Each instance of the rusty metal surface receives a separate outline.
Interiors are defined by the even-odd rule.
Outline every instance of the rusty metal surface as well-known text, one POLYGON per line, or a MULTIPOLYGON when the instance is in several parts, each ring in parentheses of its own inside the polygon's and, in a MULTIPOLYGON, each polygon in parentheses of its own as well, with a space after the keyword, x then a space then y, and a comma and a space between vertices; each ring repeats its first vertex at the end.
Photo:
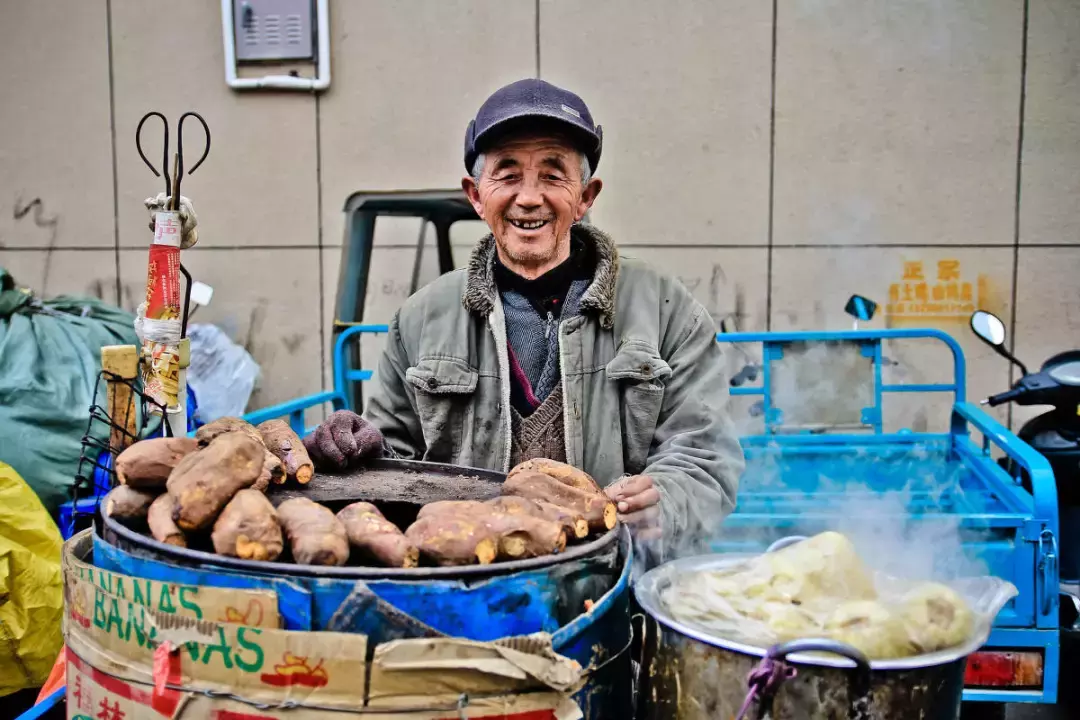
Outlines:
POLYGON ((485 500, 499 495, 505 475, 494 471, 464 468, 441 464, 402 460, 376 460, 367 462, 363 466, 340 473, 316 473, 308 485, 300 486, 293 485, 271 486, 266 495, 276 505, 289 498, 304 497, 329 506, 361 500, 383 503, 405 503, 417 506, 441 500, 485 500))
MULTIPOLYGON (((639 720, 708 720, 734 717, 747 695, 746 675, 761 661, 758 657, 712 646, 686 637, 649 620, 640 681, 639 720)), ((907 670, 872 671, 865 717, 874 720, 918 719, 945 720, 959 717, 965 660, 961 659, 943 665, 907 670)), ((778 720, 847 720, 852 716, 849 692, 849 670, 791 662, 798 670, 797 676, 785 681, 770 702, 753 706, 748 717, 778 720)))

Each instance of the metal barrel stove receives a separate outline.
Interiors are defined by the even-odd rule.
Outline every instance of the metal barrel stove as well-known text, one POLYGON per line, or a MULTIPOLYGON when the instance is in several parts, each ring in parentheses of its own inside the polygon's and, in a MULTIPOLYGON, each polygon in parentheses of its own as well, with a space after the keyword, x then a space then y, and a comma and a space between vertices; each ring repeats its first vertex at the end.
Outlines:
MULTIPOLYGON (((103 516, 93 538, 93 564, 104 569, 149 579, 225 588, 269 589, 277 593, 284 629, 364 633, 374 644, 404 638, 448 636, 483 641, 540 632, 552 633, 554 650, 586 667, 587 682, 574 697, 589 720, 632 717, 630 601, 631 541, 623 525, 581 545, 570 545, 558 555, 478 566, 395 569, 347 566, 328 567, 244 560, 216 555, 197 541, 186 549, 162 543, 103 516)), ((358 499, 377 503, 387 518, 405 528, 424 503, 446 499, 486 499, 499 495, 503 473, 416 461, 377 460, 348 475, 317 475, 307 487, 271 490, 268 495, 274 504, 299 494, 337 510, 358 499)))

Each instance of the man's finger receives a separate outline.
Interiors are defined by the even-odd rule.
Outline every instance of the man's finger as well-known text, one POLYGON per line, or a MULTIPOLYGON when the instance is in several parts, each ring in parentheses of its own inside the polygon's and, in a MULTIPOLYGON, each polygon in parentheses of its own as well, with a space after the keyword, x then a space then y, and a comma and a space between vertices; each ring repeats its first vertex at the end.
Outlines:
POLYGON ((606 488, 606 492, 610 498, 617 501, 629 496, 636 495, 653 486, 653 482, 650 477, 642 475, 636 475, 623 478, 606 488))
POLYGON ((624 514, 631 513, 655 506, 660 502, 660 496, 658 490, 651 486, 642 492, 630 496, 625 495, 618 501, 617 506, 618 511, 624 514))
POLYGON ((317 428, 315 432, 315 443, 325 462, 335 468, 340 469, 346 467, 346 459, 344 454, 335 441, 333 434, 329 428, 324 425, 317 428))
POLYGON ((343 457, 343 464, 357 455, 357 442, 349 426, 344 425, 335 428, 333 432, 334 443, 339 450, 343 457))

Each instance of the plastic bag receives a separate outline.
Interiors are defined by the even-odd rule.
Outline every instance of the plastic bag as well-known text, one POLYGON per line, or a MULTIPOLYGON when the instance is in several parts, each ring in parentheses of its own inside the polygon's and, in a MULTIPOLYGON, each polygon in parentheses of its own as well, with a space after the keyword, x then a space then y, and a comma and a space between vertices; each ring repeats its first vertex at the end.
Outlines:
POLYGON ((223 330, 211 324, 191 324, 187 330, 191 343, 187 381, 199 399, 196 418, 201 425, 227 416, 240 416, 245 412, 249 399, 260 376, 260 367, 243 347, 233 342, 223 330))
MULTIPOLYGON (((133 328, 134 316, 95 297, 61 296, 48 300, 37 299, 29 289, 19 288, 12 276, 0 267, 0 449, 4 461, 12 466, 37 494, 48 512, 55 513, 61 503, 69 500, 82 449, 81 439, 87 432, 91 404, 104 401, 104 382, 98 387, 101 347, 109 345, 136 345, 138 340, 133 328)), ((97 422, 89 428, 96 442, 108 441, 108 426, 97 422)))
POLYGON ((719 567, 679 574, 662 593, 661 600, 675 620, 730 640, 760 647, 802 638, 825 638, 843 642, 863 652, 870 659, 902 658, 935 653, 977 640, 984 643, 996 614, 1017 591, 1012 584, 995 577, 966 578, 947 583, 911 581, 872 572, 863 564, 851 542, 838 532, 825 532, 784 548, 719 567))
POLYGON ((62 543, 60 533, 34 492, 10 465, 0 462, 0 630, 6 640, 0 644, 0 697, 27 688, 38 687, 47 678, 57 654, 63 646, 62 629, 63 601, 61 566, 62 543))

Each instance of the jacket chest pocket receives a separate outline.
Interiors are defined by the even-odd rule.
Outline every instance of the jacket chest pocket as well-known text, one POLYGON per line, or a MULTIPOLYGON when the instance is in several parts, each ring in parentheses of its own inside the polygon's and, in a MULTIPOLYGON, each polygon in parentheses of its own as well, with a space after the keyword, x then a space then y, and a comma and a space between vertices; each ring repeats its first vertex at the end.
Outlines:
POLYGON ((420 422, 426 449, 423 459, 428 461, 453 463, 462 449, 464 438, 468 437, 469 430, 466 426, 471 425, 473 396, 477 388, 478 373, 462 361, 450 359, 431 358, 420 360, 417 365, 406 370, 405 379, 413 387, 417 413, 420 422))
POLYGON ((652 444, 662 407, 665 389, 664 380, 673 373, 670 367, 650 345, 631 341, 623 344, 613 359, 606 367, 607 379, 618 383, 622 433, 624 471, 629 474, 638 474, 644 469, 652 444))

